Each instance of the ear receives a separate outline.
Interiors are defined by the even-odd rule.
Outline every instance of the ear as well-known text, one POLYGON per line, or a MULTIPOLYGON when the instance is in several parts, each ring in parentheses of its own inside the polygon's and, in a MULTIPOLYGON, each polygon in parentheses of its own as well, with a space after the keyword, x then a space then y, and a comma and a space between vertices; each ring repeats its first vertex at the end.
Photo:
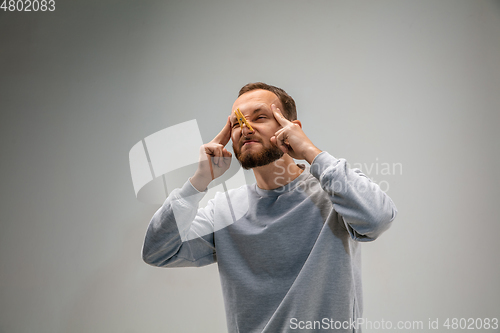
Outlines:
POLYGON ((302 128, 302 124, 301 124, 300 120, 295 120, 291 122, 295 124, 296 124, 301 128, 302 128))

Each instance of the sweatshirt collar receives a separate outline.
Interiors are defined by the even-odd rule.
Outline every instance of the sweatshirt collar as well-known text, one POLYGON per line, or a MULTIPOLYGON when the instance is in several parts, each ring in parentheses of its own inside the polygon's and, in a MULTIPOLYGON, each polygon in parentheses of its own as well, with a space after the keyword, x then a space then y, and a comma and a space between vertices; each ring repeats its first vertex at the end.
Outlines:
POLYGON ((289 183, 283 186, 271 190, 267 190, 259 188, 255 182, 254 189, 261 197, 278 196, 284 193, 290 192, 294 189, 303 181, 310 175, 309 166, 302 164, 297 164, 298 167, 304 170, 299 176, 289 183))

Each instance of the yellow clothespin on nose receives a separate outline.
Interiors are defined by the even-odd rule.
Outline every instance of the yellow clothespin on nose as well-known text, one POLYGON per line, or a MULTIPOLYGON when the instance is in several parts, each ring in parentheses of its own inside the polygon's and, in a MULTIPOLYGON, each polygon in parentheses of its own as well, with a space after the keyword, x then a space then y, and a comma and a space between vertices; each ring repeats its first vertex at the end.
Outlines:
POLYGON ((237 108, 234 112, 236 116, 240 126, 240 128, 243 128, 243 124, 245 124, 249 130, 253 132, 253 129, 244 116, 241 112, 239 108, 237 108))

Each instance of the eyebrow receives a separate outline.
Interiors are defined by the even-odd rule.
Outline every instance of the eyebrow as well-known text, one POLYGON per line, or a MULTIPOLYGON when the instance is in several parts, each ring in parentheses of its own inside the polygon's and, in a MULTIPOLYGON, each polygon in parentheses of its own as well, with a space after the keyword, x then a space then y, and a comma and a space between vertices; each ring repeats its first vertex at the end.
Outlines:
POLYGON ((253 111, 252 111, 251 115, 253 116, 254 114, 259 112, 262 111, 262 108, 260 107, 258 108, 253 111))
MULTIPOLYGON (((252 116, 256 113, 263 111, 265 111, 262 106, 260 106, 251 112, 251 116, 252 116)), ((234 116, 234 111, 232 115, 233 116, 236 118, 235 114, 234 116)))

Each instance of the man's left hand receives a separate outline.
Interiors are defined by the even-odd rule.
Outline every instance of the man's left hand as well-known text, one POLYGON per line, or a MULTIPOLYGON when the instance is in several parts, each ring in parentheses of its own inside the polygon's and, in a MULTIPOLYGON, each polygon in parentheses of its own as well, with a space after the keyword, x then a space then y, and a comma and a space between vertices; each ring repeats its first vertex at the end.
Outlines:
POLYGON ((301 159, 306 160, 310 165, 315 157, 321 152, 311 141, 302 130, 300 121, 296 120, 294 121, 290 121, 284 117, 280 109, 273 103, 271 107, 274 117, 282 127, 282 128, 277 131, 274 136, 270 139, 272 143, 279 147, 284 153, 286 153, 295 159, 301 159))

